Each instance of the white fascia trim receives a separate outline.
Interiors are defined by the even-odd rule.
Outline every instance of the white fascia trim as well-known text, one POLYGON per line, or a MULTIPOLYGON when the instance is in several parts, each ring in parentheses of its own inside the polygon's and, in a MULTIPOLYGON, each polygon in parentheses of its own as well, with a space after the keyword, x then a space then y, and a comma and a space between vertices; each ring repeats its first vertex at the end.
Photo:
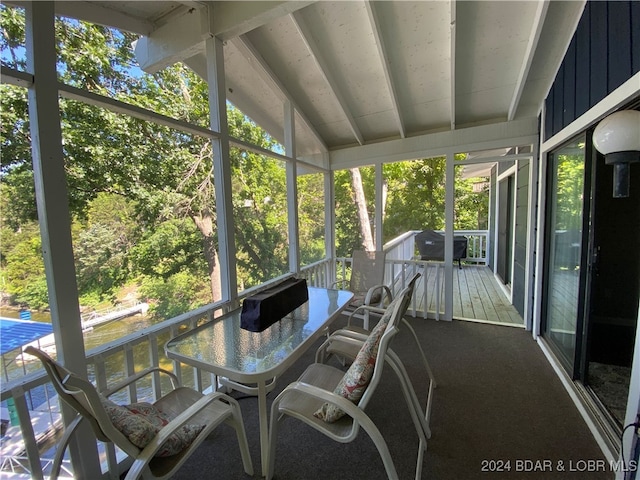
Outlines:
POLYGON ((467 159, 459 161, 456 161, 456 166, 462 166, 467 165, 480 164, 512 161, 532 159, 533 153, 522 153, 520 154, 509 154, 502 156, 480 157, 472 159, 467 159))
MULTIPOLYGON (((561 67, 572 40, 574 36, 584 12, 588 0, 574 0, 576 4, 583 3, 580 7, 579 12, 574 19, 571 30, 572 33, 568 37, 565 45, 562 51, 562 54, 558 56, 559 61, 554 70, 555 74, 548 79, 548 85, 544 88, 545 93, 542 98, 548 98, 550 92, 558 72, 561 67)), ((544 100, 539 109, 538 113, 542 112, 542 105, 544 105, 544 100)))
POLYGON ((374 164, 443 156, 450 152, 460 153, 465 152, 510 147, 516 145, 528 145, 538 141, 538 121, 536 117, 532 117, 513 121, 435 133, 371 144, 346 148, 330 152, 330 163, 332 171, 374 164))
MULTIPOLYGON (((57 15, 73 18, 109 27, 113 27, 119 29, 142 35, 147 35, 151 33, 155 27, 153 23, 141 18, 137 18, 117 11, 104 6, 98 5, 97 2, 81 1, 59 1, 55 0, 54 5, 55 11, 57 15)), ((18 5, 21 2, 10 2, 18 5)))
MULTIPOLYGON (((515 175, 517 171, 517 165, 512 165, 512 166, 507 169, 507 170, 503 172, 497 177, 497 181, 499 182, 512 175, 515 175)), ((530 159, 530 155, 529 153, 529 157, 530 159)))

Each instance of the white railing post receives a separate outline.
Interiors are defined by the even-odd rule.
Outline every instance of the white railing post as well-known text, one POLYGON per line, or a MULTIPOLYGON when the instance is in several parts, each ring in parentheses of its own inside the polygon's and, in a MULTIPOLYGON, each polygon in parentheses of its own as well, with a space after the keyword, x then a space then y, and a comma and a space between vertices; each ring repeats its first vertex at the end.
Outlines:
POLYGON ((16 412, 18 417, 23 439, 25 449, 29 466, 29 471, 32 479, 41 480, 44 478, 38 450, 37 442, 25 396, 25 392, 23 388, 19 387, 12 390, 12 394, 16 412))

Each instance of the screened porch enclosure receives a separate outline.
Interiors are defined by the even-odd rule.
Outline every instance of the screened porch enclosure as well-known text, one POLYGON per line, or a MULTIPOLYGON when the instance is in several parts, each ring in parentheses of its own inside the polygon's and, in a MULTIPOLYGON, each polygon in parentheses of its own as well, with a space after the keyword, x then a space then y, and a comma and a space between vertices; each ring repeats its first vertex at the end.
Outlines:
MULTIPOLYGON (((129 376, 143 367, 167 364, 196 389, 204 392, 219 385, 213 375, 166 359, 163 350, 165 340, 239 306, 243 298, 292 274, 308 279, 309 285, 326 287, 349 271, 349 251, 344 251, 336 205, 336 177, 343 171, 368 169, 367 214, 372 246, 387 251, 386 282, 397 293, 415 271, 423 274, 407 314, 416 322, 471 320, 520 327, 510 330, 539 340, 544 216, 545 159, 540 154, 544 103, 585 6, 585 2, 503 1, 464 2, 453 1, 227 2, 3 2, 3 8, 25 11, 25 64, 2 65, 2 82, 24 91, 28 105, 35 190, 47 286, 58 359, 94 380, 100 390, 109 387, 108 364, 115 365, 119 376, 129 376), (60 105, 68 100, 103 112, 162 126, 211 146, 199 152, 210 165, 208 208, 216 208, 206 219, 216 276, 210 275, 213 302, 171 317, 140 332, 89 350, 83 342, 69 200, 74 192, 70 189, 60 105), (102 25, 135 35, 135 68, 149 75, 182 64, 205 83, 206 112, 196 123, 154 111, 117 92, 94 91, 61 81, 56 50, 56 15, 102 25), (439 185, 419 184, 421 191, 441 191, 442 223, 438 225, 409 223, 386 243, 384 225, 395 212, 387 206, 387 170, 400 162, 439 158, 444 175, 439 185), (478 189, 486 188, 489 215, 478 221, 478 231, 459 228, 456 180, 461 170, 482 166, 478 189), (445 244, 443 261, 423 261, 416 257, 415 234, 426 227, 442 231, 445 244), (277 249, 251 251, 243 224, 278 225, 277 249), (262 143, 233 129, 227 103, 264 131, 262 143), (459 267, 454 260, 454 237, 458 235, 467 235, 469 251, 459 267), (258 183, 243 183, 247 172, 261 171, 258 183), (236 155, 247 161, 239 167, 231 161, 236 155)), ((32 478, 46 478, 48 465, 40 435, 31 427, 30 393, 48 382, 40 371, 3 385, 2 400, 13 400, 23 441, 15 457, 32 478)), ((117 478, 126 466, 117 450, 99 448, 89 432, 81 432, 71 445, 68 469, 90 478, 117 478)), ((73 417, 66 408, 58 408, 49 425, 58 428, 73 417)), ((608 461, 619 454, 599 444, 608 461)), ((156 398, 160 386, 151 384, 146 394, 156 398)), ((96 137, 111 134, 96 130, 96 137)), ((189 183, 178 178, 180 188, 189 183)))

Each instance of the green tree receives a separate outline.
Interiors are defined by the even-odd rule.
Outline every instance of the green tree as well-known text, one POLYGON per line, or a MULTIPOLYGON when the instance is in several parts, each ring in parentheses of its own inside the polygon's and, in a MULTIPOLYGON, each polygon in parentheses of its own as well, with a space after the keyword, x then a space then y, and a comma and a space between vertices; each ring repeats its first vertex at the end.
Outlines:
POLYGON ((557 180, 558 201, 556 215, 556 228, 566 230, 580 231, 582 227, 583 190, 584 184, 584 157, 581 155, 563 155, 558 155, 557 180))
MULTIPOLYGON (((202 272, 197 263, 207 265, 213 299, 219 297, 219 265, 217 257, 216 217, 211 144, 210 140, 71 100, 60 100, 60 109, 63 131, 63 146, 71 212, 90 232, 78 239, 80 284, 83 290, 120 282, 126 259, 119 256, 118 268, 88 265, 116 252, 136 252, 135 266, 145 273, 148 262, 140 257, 140 251, 165 252, 164 261, 178 250, 185 253, 171 259, 174 264, 183 259, 189 272, 202 272), (109 236, 110 225, 87 221, 88 211, 102 192, 130 200, 132 211, 128 212, 137 223, 136 234, 124 240, 120 236, 109 236), (149 233, 174 228, 183 219, 190 219, 200 234, 200 259, 194 262, 192 229, 177 237, 149 233), (91 240, 97 235, 104 241, 103 249, 99 252, 99 243, 91 240), (162 238, 168 242, 161 248, 156 243, 162 238), (147 240, 156 247, 143 247, 147 240), (130 248, 132 243, 141 244, 137 249, 130 248)), ((184 65, 176 64, 154 75, 130 75, 137 71, 131 47, 132 35, 100 26, 68 19, 59 19, 56 24, 59 78, 64 83, 150 109, 167 116, 204 126, 208 124, 208 101, 206 84, 184 65)), ((15 207, 6 225, 16 229, 23 221, 35 219, 28 130, 24 90, 17 89, 2 97, 2 136, 3 162, 0 174, 15 207)), ((3 50, 13 53, 12 68, 24 68, 23 62, 16 52, 24 41, 24 19, 19 9, 2 6, 3 50)), ((231 134, 267 148, 274 146, 273 140, 231 106, 229 112, 231 134)), ((281 236, 252 230, 280 224, 267 218, 257 221, 237 222, 237 228, 249 238, 261 239, 261 252, 283 252, 281 236)), ((272 271, 261 264, 263 280, 272 271)), ((238 166, 244 159, 239 156, 231 161, 238 166)), ((167 269, 167 273, 181 270, 179 265, 167 269)), ((246 252, 252 250, 253 244, 241 245, 246 252)), ((282 191, 280 183, 273 191, 282 191)), ((249 181, 260 185, 260 179, 249 181)))
POLYGON ((307 265, 325 258, 325 209, 324 174, 318 173, 301 175, 298 178, 299 231, 301 263, 303 265, 307 265))
POLYGON ((281 274, 288 270, 288 236, 286 204, 286 175, 283 163, 251 152, 232 149, 232 186, 234 193, 234 217, 236 221, 235 230, 237 245, 236 261, 243 274, 240 280, 247 287, 256 285, 281 274))
POLYGON ((42 247, 37 225, 32 224, 22 232, 17 232, 12 240, 13 245, 3 247, 3 257, 2 280, 3 288, 14 297, 16 303, 25 304, 37 309, 42 308, 48 304, 45 274, 41 251, 42 247))
POLYGON ((383 175, 388 185, 388 194, 385 210, 384 225, 383 229, 385 242, 409 230, 421 230, 429 228, 435 230, 444 229, 445 184, 446 162, 445 157, 387 164, 383 168, 383 175))
POLYGON ((375 170, 371 167, 361 167, 358 169, 361 178, 364 201, 360 204, 360 208, 366 208, 366 213, 358 210, 359 206, 356 202, 357 192, 355 186, 359 180, 354 180, 353 172, 349 170, 336 171, 334 175, 334 182, 336 222, 335 239, 337 255, 350 257, 353 251, 357 249, 370 248, 364 233, 367 229, 373 233, 373 224, 375 209, 375 170), (369 225, 363 225, 362 221, 368 221, 369 225))

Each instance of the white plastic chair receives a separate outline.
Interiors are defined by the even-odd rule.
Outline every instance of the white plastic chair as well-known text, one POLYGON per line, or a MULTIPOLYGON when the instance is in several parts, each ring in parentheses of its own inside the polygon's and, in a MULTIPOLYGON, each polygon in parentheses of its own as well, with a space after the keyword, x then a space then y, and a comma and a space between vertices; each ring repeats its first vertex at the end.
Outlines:
MULTIPOLYGON (((402 328, 406 328, 412 335, 419 350, 429 381, 426 404, 423 411, 411 381, 402 362, 396 353, 390 347, 387 351, 386 359, 400 380, 408 407, 415 413, 420 412, 421 418, 413 420, 423 427, 426 438, 431 438, 430 421, 433 399, 433 392, 436 387, 436 382, 426 356, 415 331, 411 325, 404 317, 401 318, 402 328)), ((342 359, 353 360, 369 334, 369 330, 353 325, 350 316, 348 325, 332 333, 328 338, 318 349, 316 353, 316 362, 324 363, 332 354, 342 359)), ((407 306, 410 301, 417 281, 421 274, 417 273, 408 281, 406 290, 398 294, 406 297, 407 306)), ((421 477, 422 459, 427 446, 421 444, 419 448, 418 461, 416 471, 416 480, 421 477)), ((379 314, 384 313, 384 309, 363 305, 358 310, 367 309, 370 313, 379 314)))
MULTIPOLYGON (((398 331, 397 326, 408 305, 406 297, 408 289, 404 289, 391 303, 380 321, 384 330, 379 340, 378 349, 372 376, 359 401, 355 403, 333 392, 345 375, 345 372, 335 367, 320 363, 311 364, 297 381, 290 384, 279 394, 272 404, 268 463, 267 468, 267 480, 273 477, 274 471, 278 424, 285 415, 298 419, 336 441, 346 443, 353 441, 357 436, 360 426, 365 430, 374 443, 381 457, 387 474, 390 479, 397 479, 398 475, 386 443, 379 430, 364 411, 380 380, 388 349, 389 343, 398 331), (336 406, 347 414, 335 422, 329 423, 313 415, 325 403, 336 406)), ((422 444, 427 445, 424 430, 415 425, 422 444)), ((418 421, 412 410, 412 416, 414 423, 418 421)), ((374 328, 371 335, 375 335, 378 329, 374 328)))
POLYGON ((111 442, 121 449, 133 459, 133 463, 126 475, 126 480, 141 478, 158 479, 166 479, 172 476, 211 432, 223 422, 235 428, 238 439, 244 470, 248 475, 253 475, 253 468, 240 408, 236 400, 221 393, 205 395, 190 388, 177 386, 178 382, 177 378, 172 372, 155 367, 144 370, 127 379, 108 391, 101 396, 92 383, 79 377, 51 358, 44 352, 33 347, 28 347, 23 351, 40 359, 53 385, 61 399, 78 412, 78 416, 70 423, 58 445, 50 478, 54 480, 58 477, 63 456, 69 441, 79 424, 85 420, 89 422, 97 439, 103 442, 111 442), (145 448, 139 448, 114 426, 103 404, 103 399, 154 372, 160 372, 170 376, 174 389, 153 404, 159 410, 169 418, 169 423, 160 429, 145 448), (156 455, 169 437, 186 424, 204 426, 191 443, 174 455, 161 457, 156 455))
MULTIPOLYGON (((352 255, 351 272, 349 280, 344 279, 334 282, 330 288, 337 288, 346 289, 354 293, 354 297, 344 311, 345 314, 352 313, 361 306, 364 305, 382 308, 386 302, 390 302, 392 297, 390 289, 384 283, 386 251, 371 251, 355 250, 352 255)), ((369 316, 369 311, 363 309, 358 316, 361 312, 365 328, 368 328, 369 316)))
MULTIPOLYGON (((325 342, 318 350, 316 354, 316 362, 324 363, 326 354, 334 354, 351 359, 355 358, 359 348, 358 343, 347 343, 335 341, 333 342, 325 342)), ((419 340, 415 330, 404 316, 401 320, 402 324, 402 328, 406 328, 411 334, 419 351, 430 382, 429 388, 427 412, 427 421, 429 421, 431 409, 432 390, 436 388, 437 384, 424 351, 419 340)), ((370 332, 365 328, 356 326, 350 320, 359 312, 353 311, 350 315, 346 326, 332 333, 331 337, 336 341, 341 337, 350 337, 360 341, 360 344, 370 332)), ((421 274, 416 272, 406 285, 409 290, 409 300, 410 300, 418 280, 421 274)), ((380 315, 384 313, 385 309, 373 306, 362 305, 356 310, 366 310, 370 313, 380 315)))

